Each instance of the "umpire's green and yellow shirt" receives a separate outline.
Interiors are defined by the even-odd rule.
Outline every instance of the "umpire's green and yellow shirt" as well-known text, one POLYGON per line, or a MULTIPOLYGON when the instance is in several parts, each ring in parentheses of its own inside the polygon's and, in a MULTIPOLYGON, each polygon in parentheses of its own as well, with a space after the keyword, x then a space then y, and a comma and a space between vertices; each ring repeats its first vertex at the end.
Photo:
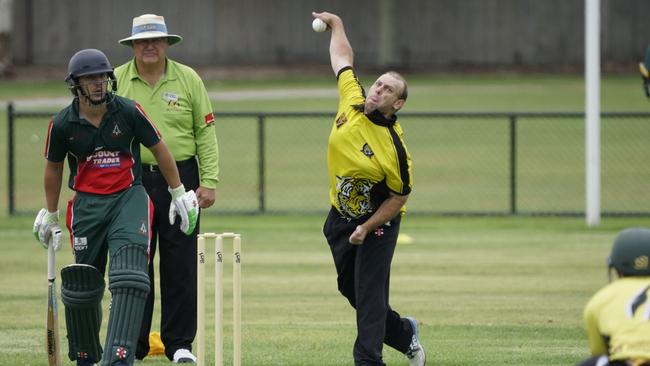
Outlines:
POLYGON ((616 280, 600 290, 591 298, 584 310, 584 319, 589 343, 592 355, 602 355, 609 354, 610 360, 650 360, 650 297, 648 297, 650 289, 650 277, 625 277, 616 280))
POLYGON ((114 95, 112 101, 107 104, 107 110, 98 128, 79 116, 78 98, 51 119, 45 148, 45 159, 54 162, 62 162, 67 154, 70 171, 69 187, 75 191, 103 195, 119 192, 131 186, 141 184, 140 144, 149 147, 158 143, 161 137, 155 126, 138 104, 131 100, 114 95))
MULTIPOLYGON (((399 195, 406 195, 411 192, 412 186, 411 159, 404 142, 402 129, 395 116, 387 120, 379 111, 366 115, 362 109, 365 100, 365 93, 350 66, 339 70, 338 77, 339 107, 329 138, 328 147, 328 171, 330 182, 330 202, 343 216, 352 219, 370 214, 389 196, 389 191, 399 195)), ((405 212, 404 206, 401 213, 405 212)))
MULTIPOLYGON (((211 103, 204 85, 198 74, 192 68, 167 58, 165 74, 155 85, 151 86, 139 76, 135 60, 132 60, 116 68, 115 73, 118 85, 117 94, 135 100, 140 104, 155 123, 176 161, 184 161, 197 156, 199 164, 200 185, 207 188, 216 188, 219 170, 218 163, 219 156, 214 124, 215 120, 211 103)), ((142 162, 146 164, 155 165, 154 156, 147 150, 142 151, 142 162)))

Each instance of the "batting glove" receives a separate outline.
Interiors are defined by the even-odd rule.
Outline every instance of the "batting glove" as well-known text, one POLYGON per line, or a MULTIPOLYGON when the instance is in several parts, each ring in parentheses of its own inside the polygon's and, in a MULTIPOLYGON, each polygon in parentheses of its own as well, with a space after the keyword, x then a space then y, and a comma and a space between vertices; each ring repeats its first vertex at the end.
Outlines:
POLYGON ((33 228, 33 233, 35 237, 43 247, 47 249, 51 244, 56 252, 59 250, 61 245, 61 230, 59 224, 59 211, 51 212, 43 208, 39 212, 35 220, 33 228))
POLYGON ((181 219, 180 228, 186 235, 190 235, 194 231, 199 213, 199 208, 197 198, 195 192, 191 190, 186 192, 184 187, 182 184, 178 187, 172 189, 170 186, 168 189, 171 195, 172 200, 170 205, 169 216, 169 221, 171 225, 173 225, 177 214, 181 219))

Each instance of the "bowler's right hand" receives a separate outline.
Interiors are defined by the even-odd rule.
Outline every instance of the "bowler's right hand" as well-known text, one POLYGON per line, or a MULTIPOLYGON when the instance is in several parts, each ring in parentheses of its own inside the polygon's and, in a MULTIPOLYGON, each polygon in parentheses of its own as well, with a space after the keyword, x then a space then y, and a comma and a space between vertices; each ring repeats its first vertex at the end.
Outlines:
POLYGON ((334 25, 335 22, 341 22, 340 17, 339 17, 335 14, 327 12, 323 12, 319 13, 315 12, 312 12, 312 17, 320 19, 327 24, 330 29, 332 29, 334 25))
POLYGON ((61 230, 59 224, 59 218, 58 220, 59 211, 51 212, 44 208, 39 211, 39 212, 35 220, 33 228, 33 234, 38 242, 47 249, 51 244, 56 252, 59 250, 61 245, 61 230))

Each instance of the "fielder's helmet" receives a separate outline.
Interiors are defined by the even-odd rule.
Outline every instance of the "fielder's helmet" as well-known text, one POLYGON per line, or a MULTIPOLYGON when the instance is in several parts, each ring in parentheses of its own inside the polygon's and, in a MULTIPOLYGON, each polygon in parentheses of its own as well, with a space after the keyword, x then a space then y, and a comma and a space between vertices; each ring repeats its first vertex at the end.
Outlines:
POLYGON ((610 269, 614 268, 621 274, 625 276, 650 276, 650 229, 638 227, 639 228, 629 228, 624 230, 619 233, 615 240, 608 260, 610 269))

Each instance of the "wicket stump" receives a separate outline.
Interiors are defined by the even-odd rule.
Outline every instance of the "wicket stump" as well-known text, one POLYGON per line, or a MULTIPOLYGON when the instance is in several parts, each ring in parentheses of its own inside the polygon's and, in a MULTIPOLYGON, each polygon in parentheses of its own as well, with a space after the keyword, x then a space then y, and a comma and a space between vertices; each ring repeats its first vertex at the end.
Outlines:
POLYGON ((221 234, 209 233, 199 234, 197 242, 197 331, 196 339, 197 359, 197 366, 205 366, 205 287, 206 239, 215 239, 215 348, 215 366, 223 366, 223 238, 232 238, 233 246, 233 274, 232 278, 233 288, 233 366, 241 366, 241 238, 240 234, 226 232, 221 234))

